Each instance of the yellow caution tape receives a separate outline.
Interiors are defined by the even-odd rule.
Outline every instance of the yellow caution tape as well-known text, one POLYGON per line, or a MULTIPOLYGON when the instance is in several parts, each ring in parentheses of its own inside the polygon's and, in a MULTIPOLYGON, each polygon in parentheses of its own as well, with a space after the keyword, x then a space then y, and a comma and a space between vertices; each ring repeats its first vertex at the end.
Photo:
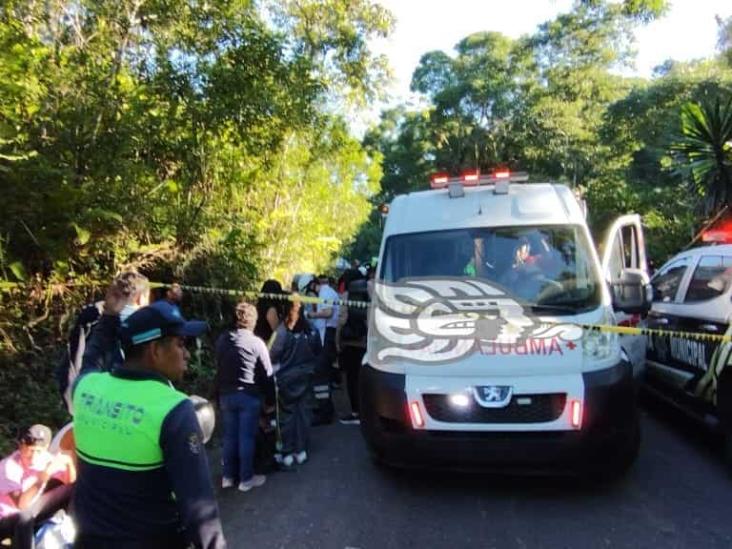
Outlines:
MULTIPOLYGON (((197 293, 254 299, 262 298, 286 301, 298 301, 304 303, 366 308, 370 307, 370 302, 337 299, 333 300, 322 299, 317 297, 298 294, 279 294, 240 290, 187 285, 180 284, 181 289, 197 293)), ((724 335, 682 331, 676 331, 657 329, 607 325, 581 324, 573 324, 585 330, 607 332, 622 335, 638 335, 681 338, 713 343, 713 342, 728 343, 732 342, 732 337, 729 330, 724 335)), ((0 291, 7 291, 24 285, 23 284, 6 281, 0 281, 0 291)), ((149 282, 151 288, 158 288, 171 285, 163 282, 149 282)), ((102 284, 91 282, 87 284, 98 286, 102 284)), ((566 324, 566 321, 558 324, 566 324)))

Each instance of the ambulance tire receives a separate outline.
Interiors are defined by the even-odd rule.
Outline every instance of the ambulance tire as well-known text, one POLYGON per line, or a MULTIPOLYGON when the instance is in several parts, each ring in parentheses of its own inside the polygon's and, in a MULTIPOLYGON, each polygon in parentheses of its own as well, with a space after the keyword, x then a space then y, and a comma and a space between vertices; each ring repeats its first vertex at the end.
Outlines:
POLYGON ((606 461, 606 467, 598 474, 600 482, 613 482, 621 480, 633 466, 639 454, 641 441, 641 434, 640 423, 638 420, 631 434, 622 440, 619 447, 614 448, 611 460, 606 461))
POLYGON ((374 469, 380 474, 389 477, 395 478, 399 475, 405 474, 409 469, 403 465, 392 463, 386 460, 380 455, 373 451, 369 451, 369 458, 374 469))

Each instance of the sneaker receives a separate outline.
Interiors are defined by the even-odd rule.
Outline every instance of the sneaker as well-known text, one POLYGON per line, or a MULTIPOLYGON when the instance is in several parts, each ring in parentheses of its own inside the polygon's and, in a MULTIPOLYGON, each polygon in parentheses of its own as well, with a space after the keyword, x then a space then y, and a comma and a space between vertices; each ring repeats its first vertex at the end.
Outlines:
POLYGON ((342 424, 351 425, 356 425, 360 424, 360 419, 358 414, 352 413, 351 415, 345 416, 338 421, 342 424))
POLYGON ((293 454, 285 455, 279 465, 279 470, 285 472, 297 471, 295 458, 293 454))
POLYGON ((305 451, 301 451, 294 456, 295 460, 298 464, 303 464, 308 458, 307 452, 305 451))
POLYGON ((260 487, 265 484, 266 480, 266 475, 253 475, 253 477, 247 481, 243 481, 239 483, 238 489, 243 492, 246 492, 256 487, 260 487))
POLYGON ((232 478, 223 477, 221 483, 221 488, 224 489, 230 488, 234 486, 234 482, 232 478))

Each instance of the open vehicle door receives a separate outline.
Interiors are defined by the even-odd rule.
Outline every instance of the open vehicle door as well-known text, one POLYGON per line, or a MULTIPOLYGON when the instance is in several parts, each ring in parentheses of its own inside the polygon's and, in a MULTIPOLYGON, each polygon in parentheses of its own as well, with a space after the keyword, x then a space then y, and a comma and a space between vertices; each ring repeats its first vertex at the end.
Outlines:
MULTIPOLYGON (((648 293, 649 279, 644 238, 640 216, 636 214, 621 216, 611 226, 607 233, 603 248, 602 263, 603 273, 613 298, 613 306, 619 326, 638 327, 642 316, 647 312, 650 300, 648 293), (640 291, 641 295, 634 295, 640 291)), ((634 377, 638 380, 643 373, 645 366, 646 337, 641 335, 620 335, 620 343, 632 364, 634 377)))

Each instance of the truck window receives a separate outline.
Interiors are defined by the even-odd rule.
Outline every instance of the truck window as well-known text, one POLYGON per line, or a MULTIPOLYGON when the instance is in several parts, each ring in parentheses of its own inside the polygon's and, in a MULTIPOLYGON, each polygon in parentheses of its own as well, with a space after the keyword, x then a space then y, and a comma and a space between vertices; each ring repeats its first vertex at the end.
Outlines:
POLYGON ((688 258, 682 258, 662 268, 654 277, 651 282, 653 289, 653 301, 658 302, 670 302, 674 300, 680 284, 689 263, 688 258))
POLYGON ((732 274, 732 257, 714 256, 702 256, 699 262, 695 269, 684 299, 685 304, 686 303, 708 300, 723 294, 728 288, 732 274))

